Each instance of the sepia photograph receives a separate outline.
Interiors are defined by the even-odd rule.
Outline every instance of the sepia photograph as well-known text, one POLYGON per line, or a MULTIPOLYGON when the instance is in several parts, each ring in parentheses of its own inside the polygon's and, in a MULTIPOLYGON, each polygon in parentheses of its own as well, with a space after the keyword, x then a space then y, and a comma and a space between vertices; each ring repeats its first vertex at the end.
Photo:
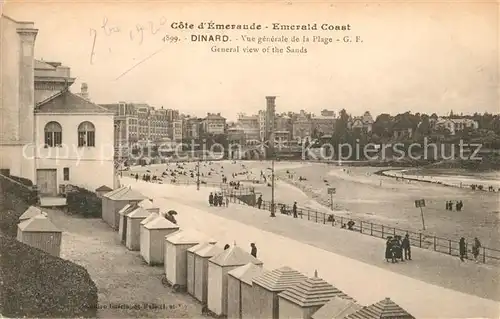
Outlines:
POLYGON ((280 319, 385 319, 500 318, 500 3, 496 0, 474 1, 352 1, 98 1, 78 0, 39 1, 7 0, 0 2, 0 318, 177 318, 280 319))

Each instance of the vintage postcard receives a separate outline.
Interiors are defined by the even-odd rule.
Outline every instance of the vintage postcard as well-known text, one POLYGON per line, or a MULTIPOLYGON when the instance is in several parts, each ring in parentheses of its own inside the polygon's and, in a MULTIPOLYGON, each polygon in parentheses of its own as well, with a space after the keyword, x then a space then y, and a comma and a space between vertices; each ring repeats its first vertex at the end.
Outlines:
POLYGON ((497 1, 65 1, 14 1, 1 3, 0 186, 0 317, 125 318, 290 318, 321 319, 500 318, 500 7, 497 1))

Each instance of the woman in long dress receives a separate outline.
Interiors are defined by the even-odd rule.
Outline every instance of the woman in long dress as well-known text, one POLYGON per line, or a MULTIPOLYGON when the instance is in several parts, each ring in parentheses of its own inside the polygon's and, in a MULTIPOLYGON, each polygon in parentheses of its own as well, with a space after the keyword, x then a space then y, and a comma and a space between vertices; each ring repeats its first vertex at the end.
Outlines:
POLYGON ((387 239, 386 243, 385 258, 388 263, 390 258, 391 260, 392 258, 392 236, 388 236, 387 239))

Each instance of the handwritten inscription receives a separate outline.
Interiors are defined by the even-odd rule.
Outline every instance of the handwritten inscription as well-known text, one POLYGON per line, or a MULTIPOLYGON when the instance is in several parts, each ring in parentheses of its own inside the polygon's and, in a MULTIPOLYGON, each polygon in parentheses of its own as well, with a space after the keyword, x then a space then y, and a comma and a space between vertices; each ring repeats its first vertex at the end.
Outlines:
MULTIPOLYGON (((90 28, 91 47, 89 60, 90 64, 94 64, 97 53, 102 53, 102 48, 97 48, 102 36, 105 38, 110 37, 116 37, 122 34, 125 34, 129 41, 136 43, 138 45, 142 45, 148 36, 154 36, 165 29, 167 20, 163 15, 160 19, 148 22, 144 24, 138 23, 131 28, 124 28, 111 22, 107 17, 104 17, 99 28, 90 28)), ((107 53, 112 53, 112 48, 108 45, 107 53)), ((168 40, 164 40, 164 42, 177 42, 170 38, 168 40)))

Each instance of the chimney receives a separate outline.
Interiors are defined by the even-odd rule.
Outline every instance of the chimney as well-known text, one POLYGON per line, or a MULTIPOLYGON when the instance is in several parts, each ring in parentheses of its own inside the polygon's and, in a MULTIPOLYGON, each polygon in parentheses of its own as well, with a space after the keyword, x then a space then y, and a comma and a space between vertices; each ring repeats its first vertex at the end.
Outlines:
POLYGON ((85 99, 88 99, 88 87, 87 83, 82 83, 81 86, 80 96, 85 99))

